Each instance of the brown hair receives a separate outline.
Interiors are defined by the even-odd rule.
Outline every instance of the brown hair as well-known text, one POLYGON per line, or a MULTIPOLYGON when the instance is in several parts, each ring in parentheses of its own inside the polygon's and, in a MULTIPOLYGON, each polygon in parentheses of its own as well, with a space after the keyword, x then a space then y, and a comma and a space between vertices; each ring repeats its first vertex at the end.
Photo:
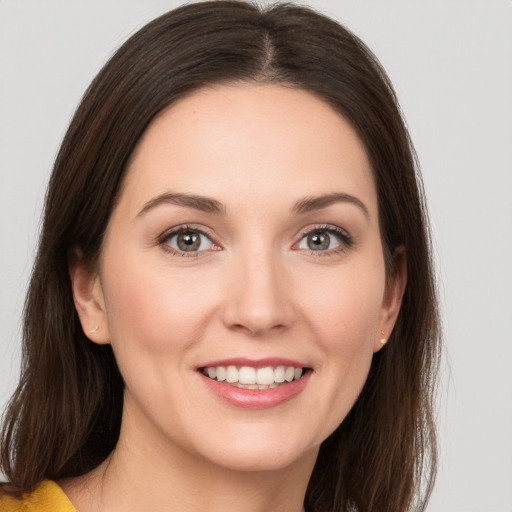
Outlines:
POLYGON ((393 272, 393 252, 402 243, 406 250, 408 281, 398 321, 386 347, 374 355, 368 379, 352 410, 333 434, 322 444, 306 495, 306 506, 312 511, 383 511, 404 512, 413 506, 422 511, 431 492, 436 466, 436 446, 433 413, 434 386, 440 348, 440 332, 426 213, 417 161, 390 82, 374 55, 357 37, 334 21, 305 7, 282 3, 263 9, 246 2, 217 0, 183 6, 152 21, 123 44, 92 82, 73 118, 58 155, 48 189, 40 244, 26 301, 23 334, 23 364, 20 383, 6 412, 1 441, 1 465, 13 487, 27 491, 44 478, 54 479, 83 474, 102 462, 116 445, 120 427, 124 384, 110 347, 91 343, 84 334, 74 307, 68 269, 70 251, 78 246, 91 266, 96 261, 130 154, 152 119, 167 106, 203 86, 222 82, 286 83, 317 95, 344 116, 356 129, 370 157, 377 189, 381 229, 388 276, 393 272))

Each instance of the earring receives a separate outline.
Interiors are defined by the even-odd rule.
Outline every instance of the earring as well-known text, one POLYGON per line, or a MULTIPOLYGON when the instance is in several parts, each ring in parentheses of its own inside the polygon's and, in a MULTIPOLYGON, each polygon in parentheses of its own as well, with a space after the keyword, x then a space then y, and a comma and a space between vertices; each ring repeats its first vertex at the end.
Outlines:
MULTIPOLYGON (((383 346, 387 341, 388 340, 384 337, 380 339, 380 342, 383 346)), ((385 332, 384 334, 384 331, 381 331, 381 335, 384 336, 385 332)))
POLYGON ((93 334, 94 333, 99 329, 99 326, 95 326, 92 330, 89 331, 89 334, 93 334))

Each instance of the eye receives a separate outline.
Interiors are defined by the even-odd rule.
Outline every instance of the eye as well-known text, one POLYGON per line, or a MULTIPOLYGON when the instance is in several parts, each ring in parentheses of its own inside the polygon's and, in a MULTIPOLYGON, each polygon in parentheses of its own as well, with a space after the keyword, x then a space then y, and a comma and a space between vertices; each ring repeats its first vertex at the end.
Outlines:
POLYGON ((316 228, 308 232, 304 233, 298 244, 298 248, 313 251, 322 252, 342 250, 352 245, 351 236, 343 230, 339 228, 329 227, 323 228, 316 228))
POLYGON ((162 243, 168 246, 175 251, 183 253, 200 252, 212 249, 213 243, 209 237, 200 230, 191 228, 181 228, 179 230, 166 234, 164 240, 163 238, 162 243))

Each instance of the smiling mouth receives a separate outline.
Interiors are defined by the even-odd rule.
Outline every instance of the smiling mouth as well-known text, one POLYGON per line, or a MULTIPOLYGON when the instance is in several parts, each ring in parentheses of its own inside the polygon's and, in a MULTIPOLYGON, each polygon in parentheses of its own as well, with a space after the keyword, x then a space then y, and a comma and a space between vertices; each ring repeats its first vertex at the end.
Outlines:
POLYGON ((199 369, 205 376, 213 380, 239 388, 257 390, 273 389, 290 383, 298 380, 311 370, 310 368, 278 365, 274 367, 270 366, 259 368, 244 366, 239 367, 232 365, 227 366, 218 366, 204 367, 199 369))

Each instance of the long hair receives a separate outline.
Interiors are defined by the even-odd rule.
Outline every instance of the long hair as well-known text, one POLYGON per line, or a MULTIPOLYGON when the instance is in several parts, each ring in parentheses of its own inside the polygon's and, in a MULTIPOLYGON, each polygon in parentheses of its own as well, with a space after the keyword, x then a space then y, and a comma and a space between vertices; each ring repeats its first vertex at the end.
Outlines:
POLYGON ((95 265, 109 218, 119 194, 128 160, 146 128, 161 110, 200 88, 212 84, 240 82, 283 83, 308 91, 332 105, 356 130, 369 156, 377 191, 380 222, 387 276, 394 274, 393 253, 400 244, 405 246, 409 278, 398 319, 387 345, 374 355, 367 382, 348 416, 322 445, 306 494, 306 505, 311 511, 326 512, 423 510, 430 494, 436 470, 436 445, 433 404, 441 339, 426 208, 415 154, 390 81, 375 56, 356 36, 335 21, 310 9, 290 4, 277 4, 263 9, 247 2, 218 0, 182 6, 150 22, 121 46, 92 82, 75 113, 58 154, 47 193, 41 238, 25 305, 23 335, 23 361, 20 382, 6 411, 1 437, 1 466, 14 489, 29 490, 46 478, 54 479, 85 474, 104 460, 116 445, 121 422, 123 382, 110 347, 91 343, 84 334, 73 303, 68 267, 71 250, 79 248, 88 264, 95 265))

